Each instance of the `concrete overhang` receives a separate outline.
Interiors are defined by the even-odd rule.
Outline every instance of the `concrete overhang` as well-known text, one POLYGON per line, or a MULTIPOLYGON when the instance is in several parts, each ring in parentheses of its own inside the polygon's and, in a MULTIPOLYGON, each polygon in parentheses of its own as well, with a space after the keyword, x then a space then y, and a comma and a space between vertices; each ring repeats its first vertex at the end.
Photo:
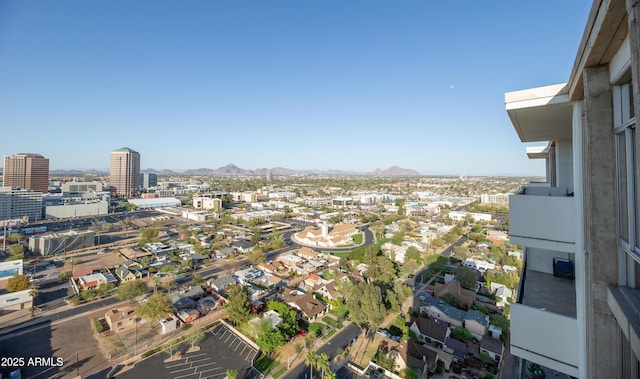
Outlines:
POLYGON ((566 83, 542 87, 505 93, 505 107, 512 123, 519 137, 522 142, 532 142, 549 141, 559 139, 570 139, 572 132, 572 108, 566 83))
POLYGON ((550 147, 551 147, 551 143, 548 144, 543 146, 534 146, 526 147, 526 153, 529 159, 544 159, 549 157, 550 147))

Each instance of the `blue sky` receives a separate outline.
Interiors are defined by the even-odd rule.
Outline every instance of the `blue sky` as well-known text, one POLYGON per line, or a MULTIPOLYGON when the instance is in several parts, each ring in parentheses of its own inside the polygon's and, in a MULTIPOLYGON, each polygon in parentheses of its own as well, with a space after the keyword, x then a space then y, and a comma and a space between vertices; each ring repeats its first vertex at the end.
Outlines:
POLYGON ((216 168, 232 162, 242 168, 342 169, 365 172, 396 165, 428 174, 503 175, 544 175, 543 162, 528 160, 504 109, 504 92, 566 82, 570 73, 591 5, 589 1, 377 1, 373 0, 221 1, 51 1, 3 0, 0 7, 0 155, 28 152, 41 153, 50 159, 51 169, 107 169, 110 151, 126 146, 141 152, 141 167, 159 169, 216 168))

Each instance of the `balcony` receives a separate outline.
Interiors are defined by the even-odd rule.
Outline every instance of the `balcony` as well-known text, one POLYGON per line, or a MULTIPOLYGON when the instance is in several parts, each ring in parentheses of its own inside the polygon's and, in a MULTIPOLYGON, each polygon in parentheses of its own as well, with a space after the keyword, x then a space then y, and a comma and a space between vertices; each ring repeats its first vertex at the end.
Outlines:
POLYGON ((577 347, 578 335, 576 313, 576 299, 574 286, 572 281, 537 271, 526 270, 522 280, 518 303, 511 305, 511 353, 522 358, 539 364, 574 377, 578 377, 578 354, 577 347))
POLYGON ((557 187, 526 186, 520 194, 511 195, 509 199, 510 215, 510 241, 514 244, 558 251, 573 252, 575 240, 574 223, 574 198, 566 195, 566 189, 557 187))

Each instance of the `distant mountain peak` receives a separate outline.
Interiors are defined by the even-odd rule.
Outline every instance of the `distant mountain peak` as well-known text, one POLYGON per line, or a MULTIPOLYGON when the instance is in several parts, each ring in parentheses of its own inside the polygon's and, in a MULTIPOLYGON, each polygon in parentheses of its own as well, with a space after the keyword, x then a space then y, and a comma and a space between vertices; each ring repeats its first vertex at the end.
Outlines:
POLYGON ((370 175, 379 176, 421 176, 418 172, 412 169, 406 169, 395 165, 385 170, 377 169, 370 173, 370 175))

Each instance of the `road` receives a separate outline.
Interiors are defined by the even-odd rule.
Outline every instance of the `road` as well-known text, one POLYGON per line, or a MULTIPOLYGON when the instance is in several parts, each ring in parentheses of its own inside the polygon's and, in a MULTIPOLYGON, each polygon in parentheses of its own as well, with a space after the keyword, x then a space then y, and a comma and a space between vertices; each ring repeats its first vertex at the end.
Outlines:
MULTIPOLYGON (((324 353, 328 355, 331 361, 337 354, 337 349, 344 349, 353 339, 355 337, 359 335, 361 331, 357 325, 353 324, 350 324, 337 333, 320 348, 316 353, 320 354, 324 353)), ((308 378, 309 372, 309 368, 305 365, 303 360, 302 362, 290 369, 282 378, 285 379, 293 379, 308 378)))

